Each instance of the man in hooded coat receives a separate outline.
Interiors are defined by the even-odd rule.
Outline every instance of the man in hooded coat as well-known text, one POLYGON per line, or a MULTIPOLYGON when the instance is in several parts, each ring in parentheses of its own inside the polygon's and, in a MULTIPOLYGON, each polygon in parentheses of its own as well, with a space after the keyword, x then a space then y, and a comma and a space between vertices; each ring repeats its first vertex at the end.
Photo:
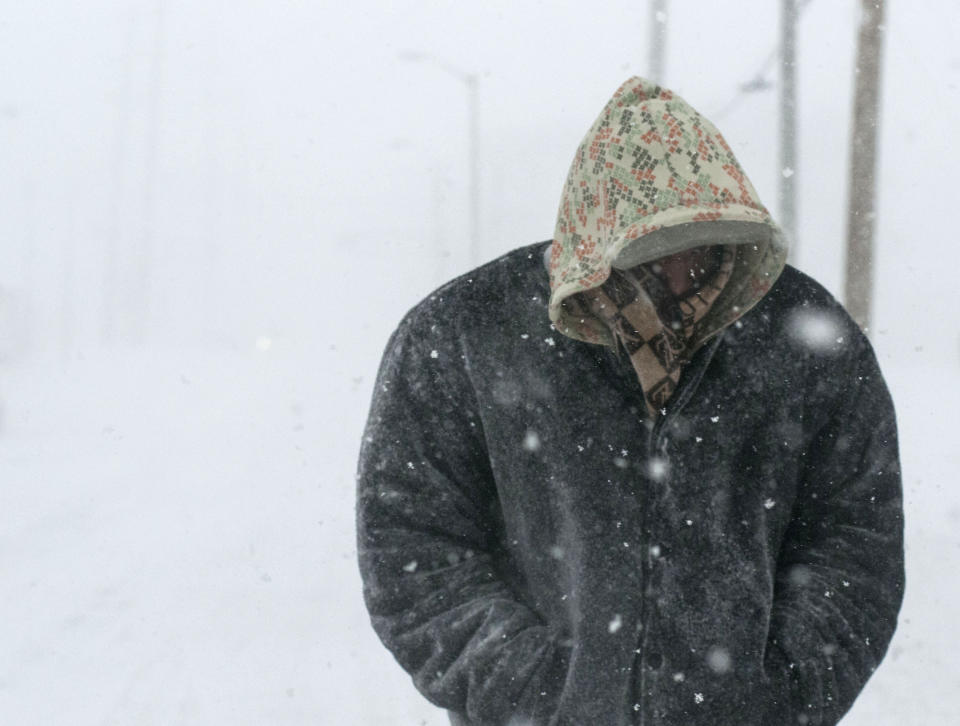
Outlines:
POLYGON ((904 588, 902 496, 894 409, 869 342, 829 292, 786 263, 784 239, 717 129, 678 96, 638 77, 619 87, 577 150, 564 187, 553 241, 515 250, 441 287, 408 312, 386 346, 361 451, 358 478, 358 551, 365 598, 375 630, 426 698, 449 711, 452 724, 564 726, 833 726, 844 715, 882 659, 893 634, 904 588))

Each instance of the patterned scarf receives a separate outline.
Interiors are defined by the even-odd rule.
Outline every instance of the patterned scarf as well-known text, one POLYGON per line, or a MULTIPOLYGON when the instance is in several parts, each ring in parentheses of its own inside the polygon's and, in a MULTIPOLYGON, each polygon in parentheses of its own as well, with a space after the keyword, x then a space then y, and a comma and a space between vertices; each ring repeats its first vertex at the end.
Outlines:
POLYGON ((607 281, 602 286, 566 299, 567 309, 584 306, 607 324, 628 355, 642 387, 649 412, 653 416, 662 411, 677 386, 683 366, 689 362, 696 348, 690 344, 695 340, 696 326, 703 318, 730 278, 736 257, 735 245, 722 246, 722 257, 718 270, 698 288, 679 299, 673 296, 663 281, 645 264, 626 270, 613 269, 607 281))

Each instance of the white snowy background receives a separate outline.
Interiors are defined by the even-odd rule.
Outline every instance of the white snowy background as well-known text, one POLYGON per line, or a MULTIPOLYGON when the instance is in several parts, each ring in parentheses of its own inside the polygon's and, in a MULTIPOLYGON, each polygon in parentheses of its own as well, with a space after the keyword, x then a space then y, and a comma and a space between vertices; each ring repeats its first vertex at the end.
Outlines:
MULTIPOLYGON (((0 18, 0 585, 0 723, 18 725, 205 724, 445 725, 445 715, 420 697, 368 626, 355 559, 352 480, 373 379, 386 338, 405 311, 437 285, 470 268, 467 86, 445 67, 479 75, 481 261, 552 235, 559 191, 575 146, 620 82, 647 69, 649 8, 643 2, 392 2, 51 0, 40 3, 5 3, 0 18)), ((953 0, 889 2, 886 28, 873 341, 898 408, 906 499, 909 589, 889 655, 851 711, 844 726, 960 724, 958 655, 959 490, 960 330, 956 309, 957 131, 960 126, 960 14, 953 0)), ((767 0, 715 3, 670 1, 665 82, 720 126, 768 206, 777 209, 777 91, 738 94, 776 47, 779 3, 767 0)), ((811 0, 799 23, 799 266, 840 296, 857 5, 854 0, 811 0)))

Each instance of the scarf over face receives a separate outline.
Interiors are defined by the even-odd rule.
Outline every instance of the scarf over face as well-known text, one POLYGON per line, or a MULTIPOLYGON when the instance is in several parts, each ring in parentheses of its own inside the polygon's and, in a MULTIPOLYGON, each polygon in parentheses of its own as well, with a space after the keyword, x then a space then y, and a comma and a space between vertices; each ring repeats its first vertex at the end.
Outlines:
POLYGON ((697 339, 697 327, 705 318, 712 305, 723 290, 733 271, 737 248, 733 244, 721 248, 721 259, 717 270, 703 283, 677 299, 649 265, 640 265, 628 270, 615 270, 601 287, 569 297, 565 302, 569 309, 578 308, 584 314, 591 314, 605 322, 618 342, 626 351, 643 389, 648 412, 653 416, 662 411, 678 384, 681 371, 697 348, 690 343, 697 339))
POLYGON ((605 106, 577 149, 562 191, 554 237, 547 262, 551 289, 548 313, 558 332, 579 340, 616 347, 619 338, 629 352, 651 410, 659 410, 672 393, 684 362, 704 343, 749 310, 764 296, 784 268, 788 248, 782 233, 769 214, 719 131, 678 95, 635 76, 622 84, 605 106), (724 247, 724 263, 717 275, 697 295, 674 304, 645 264, 688 249, 707 245, 724 247), (680 307, 681 326, 676 329, 670 308, 671 303, 680 307))

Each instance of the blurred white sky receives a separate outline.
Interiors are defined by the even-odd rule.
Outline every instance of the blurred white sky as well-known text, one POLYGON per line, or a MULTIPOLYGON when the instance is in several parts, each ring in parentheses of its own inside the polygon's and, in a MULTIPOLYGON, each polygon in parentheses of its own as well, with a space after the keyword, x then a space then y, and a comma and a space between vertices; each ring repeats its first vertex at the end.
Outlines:
MULTIPOLYGON (((644 3, 516 2, 124 2, 97 0, 83 4, 61 1, 7 7, 0 26, 0 145, 0 216, 4 221, 0 284, 27 311, 35 345, 69 351, 97 345, 109 331, 187 341, 248 346, 261 334, 310 342, 356 334, 357 316, 343 312, 359 293, 371 301, 368 332, 380 341, 406 308, 443 280, 468 268, 467 97, 464 85, 432 63, 400 61, 399 52, 411 48, 480 75, 481 196, 483 259, 552 234, 558 193, 575 146, 609 95, 628 75, 645 73, 649 13, 644 3)), ((951 136, 959 121, 960 14, 950 0, 890 4, 884 73, 875 336, 958 359, 957 325, 929 320, 929 300, 947 297, 954 287, 950 264, 954 188, 949 181, 958 158, 951 136)), ((718 4, 672 0, 669 15, 665 83, 719 124, 769 208, 777 207, 776 89, 750 95, 721 118, 717 114, 776 46, 778 3, 760 0, 718 4)), ((812 0, 799 20, 800 265, 837 293, 841 290, 856 3, 812 0)))

